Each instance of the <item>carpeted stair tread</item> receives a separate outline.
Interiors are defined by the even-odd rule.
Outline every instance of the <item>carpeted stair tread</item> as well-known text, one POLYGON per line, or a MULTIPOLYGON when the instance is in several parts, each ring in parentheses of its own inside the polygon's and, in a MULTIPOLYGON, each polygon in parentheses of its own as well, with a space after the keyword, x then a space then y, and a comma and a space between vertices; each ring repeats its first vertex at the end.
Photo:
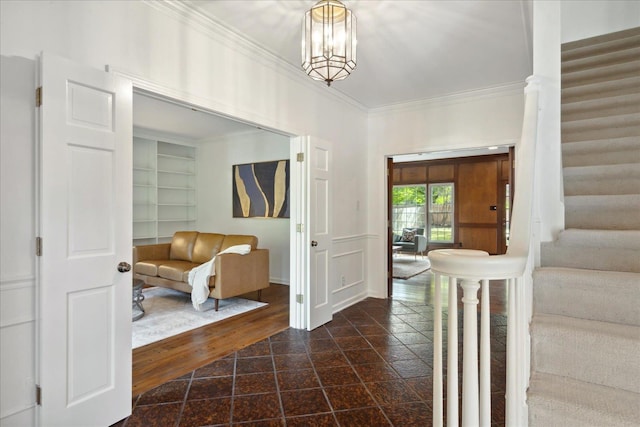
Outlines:
POLYGON ((633 44, 633 40, 627 40, 627 45, 623 48, 619 44, 620 50, 607 50, 594 54, 572 59, 563 58, 562 65, 562 73, 568 73, 605 66, 610 66, 627 62, 632 61, 640 55, 640 43, 633 44))
POLYGON ((587 230, 572 229, 562 231, 556 241, 541 243, 541 266, 546 267, 560 267, 593 270, 629 272, 640 273, 640 230, 587 230))
POLYGON ((622 195, 587 195, 565 196, 565 226, 569 228, 615 230, 631 230, 640 229, 640 194, 624 194, 622 195))
POLYGON ((627 391, 579 381, 568 378, 534 372, 531 377, 528 395, 529 419, 529 426, 560 427, 572 426, 591 427, 613 426, 620 427, 637 427, 640 416, 640 395, 627 391))
POLYGON ((640 194, 640 163, 631 163, 627 164, 564 167, 563 171, 564 179, 564 192, 566 196, 581 195, 603 195, 640 194))
POLYGON ((562 121, 567 122, 587 119, 599 117, 605 117, 635 113, 640 113, 640 91, 637 93, 632 93, 604 98, 600 98, 586 101, 581 101, 570 103, 563 103, 562 108, 562 121))
POLYGON ((595 140, 568 142, 562 144, 562 149, 563 165, 566 167, 579 166, 602 165, 632 163, 640 163, 640 136, 595 140))
MULTIPOLYGON (((582 381, 618 388, 640 394, 640 364, 637 359, 640 352, 640 327, 636 326, 590 320, 547 314, 536 314, 531 326, 532 346, 532 367, 534 371, 573 378, 582 381)), ((575 304, 580 304, 579 296, 576 296, 575 304)))
POLYGON ((535 303, 534 314, 550 314, 606 322, 626 324, 640 326, 640 273, 619 272, 565 268, 561 267, 546 267, 535 269, 534 274, 535 286, 533 290, 535 303))
POLYGON ((640 59, 619 64, 609 65, 585 70, 581 70, 562 74, 561 81, 562 87, 567 88, 603 82, 613 81, 614 80, 637 76, 640 70, 640 59))
POLYGON ((601 117, 563 122, 561 124, 562 141, 569 142, 587 140, 627 137, 631 137, 640 135, 640 112, 606 117, 601 117))
POLYGON ((561 49, 561 57, 563 62, 591 56, 599 55, 603 53, 623 50, 640 45, 640 27, 615 32, 562 44, 561 49))

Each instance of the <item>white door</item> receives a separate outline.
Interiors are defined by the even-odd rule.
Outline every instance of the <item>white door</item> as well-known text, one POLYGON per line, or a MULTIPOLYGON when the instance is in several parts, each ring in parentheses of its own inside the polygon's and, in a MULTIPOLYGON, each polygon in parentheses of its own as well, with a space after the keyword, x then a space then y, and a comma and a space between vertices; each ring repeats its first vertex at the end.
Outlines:
POLYGON ((42 54, 41 63, 42 104, 39 109, 39 235, 42 239, 42 251, 38 261, 38 383, 41 389, 41 403, 37 410, 38 424, 42 426, 107 426, 129 415, 131 411, 131 272, 118 272, 119 262, 130 263, 132 258, 132 90, 130 82, 106 72, 87 68, 48 54, 42 54))
POLYGON ((331 152, 329 143, 312 137, 299 137, 292 140, 292 156, 290 191, 293 196, 291 210, 291 243, 292 289, 290 319, 292 327, 311 330, 332 320, 332 303, 330 282, 332 254, 331 197, 330 175, 331 171, 331 152))

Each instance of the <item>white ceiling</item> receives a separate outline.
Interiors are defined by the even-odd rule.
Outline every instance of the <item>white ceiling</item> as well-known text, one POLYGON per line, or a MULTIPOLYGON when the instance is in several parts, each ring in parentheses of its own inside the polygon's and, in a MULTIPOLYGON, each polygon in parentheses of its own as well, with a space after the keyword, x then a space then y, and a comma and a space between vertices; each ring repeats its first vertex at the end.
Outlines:
MULTIPOLYGON (((344 0, 344 4, 352 10, 357 19, 357 66, 354 72, 344 80, 332 83, 332 88, 352 98, 367 108, 372 108, 410 101, 432 98, 444 95, 524 81, 532 72, 530 0, 344 0)), ((186 4, 300 69, 302 20, 305 12, 315 4, 315 0, 185 0, 186 4)))
MULTIPOLYGON (((343 81, 334 82, 329 90, 338 91, 368 108, 378 107, 521 82, 532 72, 530 17, 531 0, 375 0, 344 0, 345 5, 351 9, 357 18, 358 32, 358 62, 355 71, 343 81)), ((275 55, 303 72, 300 66, 301 26, 304 13, 314 4, 316 0, 184 0, 183 3, 275 55)), ((231 133, 248 131, 254 127, 138 94, 134 98, 134 125, 194 140, 208 139, 231 133)), ((310 84, 325 85, 309 78, 310 84)))

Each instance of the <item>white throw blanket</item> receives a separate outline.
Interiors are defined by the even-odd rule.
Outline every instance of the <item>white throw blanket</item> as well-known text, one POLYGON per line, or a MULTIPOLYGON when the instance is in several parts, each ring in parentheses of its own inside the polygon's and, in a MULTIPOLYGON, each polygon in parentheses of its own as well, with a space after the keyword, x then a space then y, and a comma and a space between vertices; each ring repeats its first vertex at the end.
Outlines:
POLYGON ((252 247, 248 244, 237 245, 232 246, 220 252, 209 261, 196 267, 189 271, 188 280, 189 285, 192 287, 191 297, 193 306, 197 311, 201 311, 201 305, 208 299, 209 293, 209 278, 215 275, 215 259, 217 255, 219 255, 231 253, 243 255, 250 253, 252 247))

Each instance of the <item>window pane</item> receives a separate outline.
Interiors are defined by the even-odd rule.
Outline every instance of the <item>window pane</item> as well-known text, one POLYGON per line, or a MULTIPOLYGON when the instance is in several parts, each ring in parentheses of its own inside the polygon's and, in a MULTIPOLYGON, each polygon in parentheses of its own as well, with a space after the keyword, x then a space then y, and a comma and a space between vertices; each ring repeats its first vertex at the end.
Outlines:
POLYGON ((426 224, 426 185, 411 185, 409 186, 394 186, 392 198, 392 230, 394 234, 401 235, 403 228, 420 228, 424 229, 426 224))
POLYGON ((444 183, 440 184, 429 184, 429 227, 428 238, 430 242, 444 242, 449 243, 453 242, 454 187, 453 183, 444 183))

